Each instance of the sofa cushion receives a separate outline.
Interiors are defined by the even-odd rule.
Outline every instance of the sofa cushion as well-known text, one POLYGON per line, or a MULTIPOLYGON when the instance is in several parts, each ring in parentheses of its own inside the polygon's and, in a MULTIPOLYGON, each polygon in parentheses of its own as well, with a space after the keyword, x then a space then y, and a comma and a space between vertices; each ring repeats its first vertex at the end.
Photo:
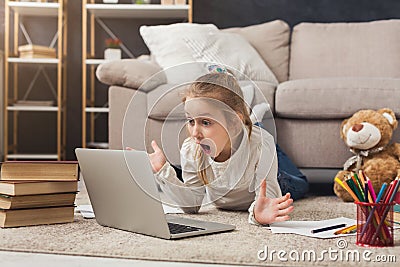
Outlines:
MULTIPOLYGON (((155 90, 153 90, 147 94, 147 101, 148 117, 155 120, 181 120, 185 118, 185 114, 183 109, 182 100, 186 86, 179 86, 172 84, 165 84, 160 86, 155 90)), ((267 82, 257 81, 251 84, 247 81, 239 81, 239 83, 244 90, 248 90, 250 85, 254 86, 254 93, 250 105, 253 106, 262 102, 268 102, 272 111, 274 107, 274 96, 276 87, 267 82)))
POLYGON ((382 21, 355 23, 302 23, 295 26, 292 34, 290 58, 290 80, 309 78, 332 77, 387 77, 400 78, 400 20, 386 20, 382 21))
MULTIPOLYGON (((145 148, 143 140, 144 140, 144 131, 139 129, 143 129, 143 126, 147 118, 144 115, 136 116, 134 120, 129 119, 125 120, 127 114, 126 113, 129 108, 131 114, 146 114, 146 93, 135 90, 127 90, 126 87, 110 86, 108 99, 109 101, 110 111, 108 115, 109 121, 108 127, 109 143, 109 149, 123 149, 128 146, 141 150, 145 148), (123 132, 130 133, 129 135, 125 135, 123 140, 123 132), (130 102, 134 96, 134 103, 130 102)), ((133 115, 129 115, 131 118, 133 115)))
POLYGON ((149 91, 153 89, 159 85, 166 82, 166 78, 161 72, 160 74, 161 69, 158 65, 150 60, 138 59, 124 59, 120 60, 106 62, 98 66, 96 73, 97 78, 102 82, 109 85, 115 85, 138 89, 146 80, 146 85, 144 88, 140 88, 144 91, 149 91), (152 80, 148 80, 151 76, 152 80), (157 72, 158 74, 154 76, 157 72))
MULTIPOLYGON (((277 118, 275 121, 277 129, 277 139, 279 144, 283 150, 298 168, 333 168, 342 169, 345 161, 352 155, 349 150, 340 137, 340 125, 343 120, 333 120, 285 119, 277 118)), ((331 179, 324 182, 329 182, 333 181, 334 175, 331 179)))
POLYGON ((271 85, 271 84, 261 81, 254 81, 254 83, 256 87, 254 93, 254 98, 252 102, 252 107, 257 104, 263 103, 264 102, 268 103, 272 112, 274 112, 275 106, 275 99, 274 101, 275 95, 276 87, 271 85))
POLYGON ((152 91, 147 94, 147 105, 148 117, 155 120, 181 120, 186 118, 183 107, 182 100, 184 96, 184 92, 187 86, 178 86, 174 84, 163 84, 156 89, 152 91))
POLYGON ((323 78, 319 79, 307 79, 288 81, 279 85, 276 91, 275 106, 276 113, 279 117, 286 118, 313 119, 343 119, 348 117, 360 109, 378 109, 386 107, 394 110, 397 116, 400 116, 400 79, 370 78, 323 78))
MULTIPOLYGON (((238 79, 247 79, 266 81, 276 85, 278 82, 274 74, 249 42, 239 34, 211 30, 205 31, 201 25, 191 28, 186 24, 172 24, 174 25, 148 26, 142 26, 140 29, 141 34, 151 53, 154 54, 156 61, 165 69, 185 63, 194 62, 214 62, 225 65, 234 71, 238 79), (181 26, 182 30, 179 34, 176 30, 181 26), (170 40, 165 44, 165 38, 170 40)), ((184 75, 167 75, 169 83, 181 83, 195 80, 202 72, 202 65, 199 63, 199 71, 185 71, 184 75)))
POLYGON ((279 82, 287 81, 288 77, 289 51, 290 29, 287 23, 281 20, 277 20, 269 22, 261 24, 244 27, 227 28, 222 31, 237 33, 244 37, 257 51, 275 75, 279 82))

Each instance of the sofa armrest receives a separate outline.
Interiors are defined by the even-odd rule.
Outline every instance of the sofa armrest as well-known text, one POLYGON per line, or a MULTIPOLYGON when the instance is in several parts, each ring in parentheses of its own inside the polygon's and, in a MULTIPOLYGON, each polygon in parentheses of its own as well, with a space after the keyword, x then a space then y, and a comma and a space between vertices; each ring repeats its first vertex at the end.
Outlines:
POLYGON ((110 86, 108 93, 109 104, 110 110, 108 116, 109 124, 108 122, 109 148, 112 149, 122 149, 129 146, 139 150, 145 150, 144 142, 145 138, 144 136, 145 132, 144 131, 147 119, 147 94, 138 90, 132 90, 125 87, 114 86, 110 86), (125 121, 124 125, 125 114, 128 109, 136 115, 135 120, 129 121, 125 121), (131 101, 134 96, 136 100, 134 105, 130 105, 131 101), (123 140, 124 131, 130 134, 123 140))
POLYGON ((161 84, 166 82, 165 75, 162 74, 154 75, 162 70, 160 66, 155 62, 150 60, 136 59, 121 59, 123 60, 118 60, 106 62, 98 66, 96 73, 97 78, 103 83, 110 85, 114 85, 126 87, 134 89, 139 89, 139 88, 143 91, 149 91, 161 84), (145 81, 147 84, 141 88, 140 87, 145 81), (151 77, 152 77, 151 81, 147 81, 151 77))

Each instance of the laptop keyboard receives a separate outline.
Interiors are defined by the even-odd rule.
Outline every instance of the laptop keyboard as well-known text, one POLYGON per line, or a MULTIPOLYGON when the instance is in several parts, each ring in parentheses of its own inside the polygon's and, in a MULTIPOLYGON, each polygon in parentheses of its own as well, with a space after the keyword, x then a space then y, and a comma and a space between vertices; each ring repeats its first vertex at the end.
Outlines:
POLYGON ((171 234, 175 234, 191 232, 195 231, 206 230, 203 228, 201 228, 185 225, 173 223, 168 222, 168 226, 171 234))

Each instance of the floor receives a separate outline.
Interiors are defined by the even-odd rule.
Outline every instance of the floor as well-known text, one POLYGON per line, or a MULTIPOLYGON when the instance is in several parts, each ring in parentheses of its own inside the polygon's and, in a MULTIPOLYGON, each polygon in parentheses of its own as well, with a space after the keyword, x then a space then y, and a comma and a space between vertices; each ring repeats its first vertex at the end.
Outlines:
MULTIPOLYGON (((135 266, 146 267, 182 267, 186 266, 191 267, 214 267, 218 265, 186 263, 168 262, 147 261, 107 258, 93 257, 73 256, 59 255, 35 253, 13 252, 0 251, 0 262, 2 266, 13 267, 27 266, 27 262, 29 262, 29 266, 34 267, 42 267, 46 266, 59 267, 72 267, 76 266, 83 267, 89 266, 104 267, 108 266, 119 267, 135 266)), ((226 265, 222 265, 225 266, 230 266, 226 265)))
MULTIPOLYGON (((229 267, 229 265, 197 264, 193 263, 165 262, 152 261, 134 260, 111 258, 92 257, 46 254, 36 253, 14 252, 0 251, 0 262, 2 266, 13 267, 17 267, 26 266, 27 262, 30 262, 29 266, 36 267, 48 266, 61 267, 72 267, 77 266, 81 267, 90 266, 103 267, 107 266, 120 267, 130 266, 151 267, 155 266, 164 267, 182 267, 186 266, 191 267, 213 267, 220 266, 229 267)), ((311 184, 310 189, 311 195, 318 194, 327 195, 331 194, 331 185, 325 185, 321 187, 321 184, 311 184)), ((88 204, 86 198, 81 198, 79 193, 76 202, 77 205, 82 204, 88 204)), ((82 178, 79 183, 79 192, 86 191, 82 178)))
MULTIPOLYGON (((148 261, 140 260, 133 260, 113 258, 90 257, 80 256, 74 256, 50 254, 34 253, 16 252, 0 251, 0 265, 10 267, 18 267, 27 266, 27 261, 31 267, 42 267, 46 266, 59 267, 72 267, 76 266, 83 267, 89 266, 104 267, 108 266, 119 267, 135 266, 146 267, 186 267, 184 266, 193 267, 208 267, 225 266, 229 267, 229 265, 221 265, 203 264, 171 262, 148 261)), ((78 194, 76 201, 76 205, 84 204, 88 204, 88 200, 86 197, 82 197, 83 194, 78 194)), ((86 188, 82 179, 79 180, 78 189, 81 192, 85 192, 86 188)))

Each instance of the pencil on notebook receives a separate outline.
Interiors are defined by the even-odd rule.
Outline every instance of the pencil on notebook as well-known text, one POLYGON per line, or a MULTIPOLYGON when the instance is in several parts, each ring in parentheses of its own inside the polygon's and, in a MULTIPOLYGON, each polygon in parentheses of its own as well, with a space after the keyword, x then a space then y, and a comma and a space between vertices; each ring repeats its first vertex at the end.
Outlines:
POLYGON ((337 230, 339 231, 334 232, 335 235, 341 234, 345 234, 349 233, 358 227, 356 226, 358 225, 352 225, 347 227, 346 227, 342 229, 337 230))
POLYGON ((311 230, 311 233, 315 234, 318 233, 324 232, 336 229, 341 227, 345 227, 347 225, 343 223, 341 224, 340 224, 324 227, 311 230))

